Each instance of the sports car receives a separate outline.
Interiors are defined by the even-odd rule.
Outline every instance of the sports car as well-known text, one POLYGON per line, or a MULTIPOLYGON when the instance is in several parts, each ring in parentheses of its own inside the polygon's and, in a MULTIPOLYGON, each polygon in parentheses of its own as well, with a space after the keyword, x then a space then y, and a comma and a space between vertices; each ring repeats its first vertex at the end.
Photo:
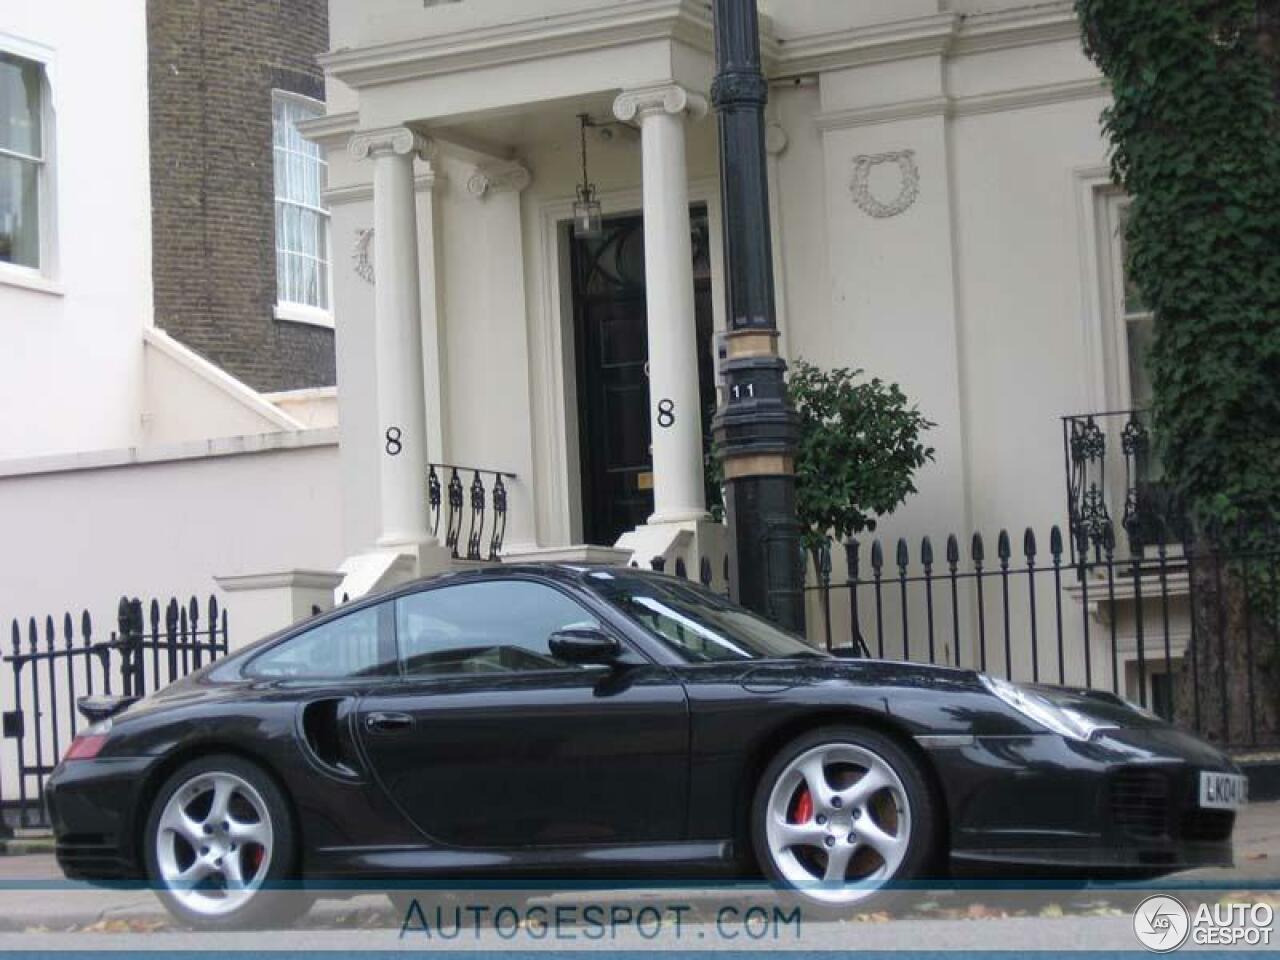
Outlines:
POLYGON ((344 882, 639 881, 758 877, 824 909, 842 908, 907 882, 1002 870, 1023 877, 1151 876, 1197 866, 1230 864, 1233 822, 1247 782, 1222 752, 1105 692, 1015 684, 967 669, 829 655, 712 592, 678 578, 631 569, 545 565, 505 565, 430 578, 352 602, 247 647, 139 702, 97 699, 82 706, 97 722, 73 741, 47 784, 60 868, 72 879, 147 882, 180 920, 204 928, 266 923, 281 885, 344 882))

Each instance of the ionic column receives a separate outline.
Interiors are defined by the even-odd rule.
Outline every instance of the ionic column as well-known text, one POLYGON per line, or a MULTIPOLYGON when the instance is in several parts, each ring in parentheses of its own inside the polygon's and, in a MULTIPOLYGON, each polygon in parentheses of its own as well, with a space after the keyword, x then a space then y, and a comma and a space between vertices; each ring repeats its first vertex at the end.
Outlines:
POLYGON ((685 148, 685 117, 701 118, 708 111, 705 98, 673 84, 622 92, 614 101, 614 114, 626 123, 638 118, 641 127, 647 316, 655 510, 649 524, 697 520, 706 516, 688 191, 685 148))
POLYGON ((373 158, 375 314, 374 319, 380 491, 379 547, 416 546, 433 542, 428 525, 426 428, 414 166, 414 156, 424 155, 428 142, 409 128, 395 127, 355 134, 348 147, 355 159, 373 158))

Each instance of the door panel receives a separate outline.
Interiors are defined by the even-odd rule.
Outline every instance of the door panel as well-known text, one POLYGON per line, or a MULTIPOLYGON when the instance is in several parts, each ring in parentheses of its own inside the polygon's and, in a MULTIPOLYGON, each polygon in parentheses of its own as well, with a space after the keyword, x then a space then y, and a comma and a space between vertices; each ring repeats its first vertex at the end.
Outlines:
POLYGON ((405 679, 370 690, 358 705, 356 725, 368 763, 382 786, 419 829, 438 842, 467 847, 510 847, 679 840, 683 837, 688 790, 688 717, 684 689, 667 668, 650 664, 630 649, 611 667, 574 665, 557 660, 549 651, 549 635, 564 627, 602 626, 592 612, 568 592, 538 580, 504 577, 435 587, 396 599, 395 630, 405 679))
POLYGON ((688 770, 688 722, 683 690, 664 667, 636 666, 613 671, 593 668, 426 680, 370 695, 360 703, 360 731, 368 758, 384 788, 417 826, 435 841, 465 847, 512 847, 680 840, 684 837, 688 770), (374 714, 404 714, 414 719, 411 728, 389 732, 369 731, 362 718, 374 714))

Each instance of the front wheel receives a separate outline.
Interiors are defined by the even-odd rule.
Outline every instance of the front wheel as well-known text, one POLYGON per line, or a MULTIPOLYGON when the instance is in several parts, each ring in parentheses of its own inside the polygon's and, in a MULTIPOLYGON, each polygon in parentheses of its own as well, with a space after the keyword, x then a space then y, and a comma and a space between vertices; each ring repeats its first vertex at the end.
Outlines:
POLYGON ((228 929, 290 924, 311 905, 302 891, 278 889, 292 879, 297 858, 292 815, 282 792, 260 767, 236 756, 220 755, 201 758, 181 766, 160 788, 152 806, 143 837, 145 864, 153 888, 169 912, 182 922, 201 929, 228 929))
POLYGON ((756 790, 752 813, 753 842, 760 865, 771 882, 793 889, 811 903, 832 907, 861 905, 890 886, 920 877, 934 859, 938 834, 933 799, 917 763, 887 735, 853 726, 832 726, 809 731, 784 747, 767 767, 756 790))

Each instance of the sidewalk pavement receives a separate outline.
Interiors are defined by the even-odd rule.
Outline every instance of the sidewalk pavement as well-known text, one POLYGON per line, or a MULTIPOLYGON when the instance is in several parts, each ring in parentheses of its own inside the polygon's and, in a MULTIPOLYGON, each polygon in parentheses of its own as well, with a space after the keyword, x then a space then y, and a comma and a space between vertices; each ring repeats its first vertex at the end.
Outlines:
MULTIPOLYGON (((0 932, 88 930, 147 930, 166 927, 169 918, 153 894, 145 890, 98 889, 85 884, 64 882, 51 853, 0 856, 0 932)), ((1253 888, 1280 890, 1280 801, 1249 805, 1239 817, 1235 832, 1235 867, 1189 871, 1166 879, 1163 884, 1210 887, 1224 891, 1253 888)), ((381 894, 363 894, 345 899, 322 899, 315 905, 305 925, 309 927, 344 926, 371 927, 399 926, 402 918, 392 913, 388 899, 381 894)), ((1109 895, 1104 887, 1078 897, 1096 903, 1109 895)), ((1119 892, 1117 902, 1126 896, 1119 892)))

